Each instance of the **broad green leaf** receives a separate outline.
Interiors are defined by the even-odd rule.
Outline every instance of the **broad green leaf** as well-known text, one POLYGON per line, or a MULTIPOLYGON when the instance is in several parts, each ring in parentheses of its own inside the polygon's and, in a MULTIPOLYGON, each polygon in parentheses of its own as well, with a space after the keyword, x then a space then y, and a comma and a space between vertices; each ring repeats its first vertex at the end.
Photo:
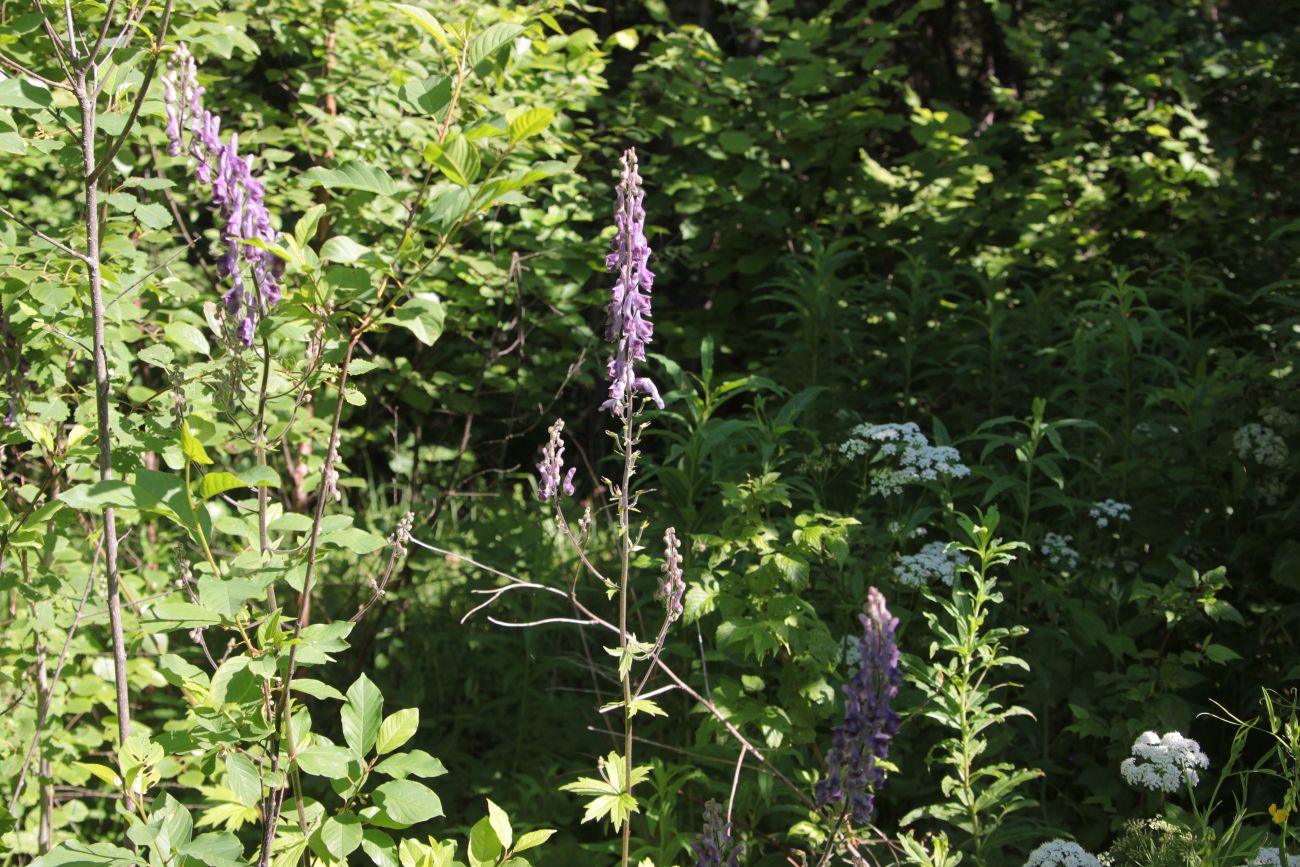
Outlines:
POLYGON ((360 818, 348 811, 335 816, 330 816, 323 823, 318 833, 320 846, 334 859, 343 861, 361 845, 363 837, 363 826, 360 818))
POLYGON ((213 472, 204 476, 199 486, 199 495, 202 500, 206 500, 230 490, 247 486, 244 482, 232 473, 226 472, 213 472))
POLYGON ((0 81, 0 107, 9 107, 23 109, 37 109, 46 108, 52 105, 52 98, 48 88, 25 79, 14 77, 0 81))
POLYGON ((182 452, 193 463, 204 465, 209 465, 213 463, 202 444, 194 435, 188 421, 182 421, 180 433, 182 452))
POLYGON ((469 837, 468 856, 470 867, 495 867, 504 851, 498 837, 489 820, 485 818, 478 821, 471 829, 469 837))
POLYGON ((164 328, 164 333, 171 342, 182 349, 204 355, 210 355, 211 351, 209 341, 199 328, 189 323, 181 321, 171 321, 164 328))
POLYGON ((251 760, 243 754, 232 753, 226 757, 226 785, 243 806, 255 807, 261 800, 262 786, 260 775, 251 760))
MULTIPOLYGON (((167 631, 219 625, 222 621, 221 615, 203 606, 188 602, 165 602, 154 603, 149 609, 154 621, 164 625, 167 631)), ((147 620, 143 624, 146 628, 151 625, 151 621, 147 620)))
POLYGON ((355 760, 353 753, 344 747, 329 745, 318 745, 303 749, 297 753, 297 762, 302 771, 312 775, 336 779, 346 779, 349 763, 355 760))
POLYGON ((457 56, 457 52, 450 43, 448 35, 431 13, 420 7, 401 3, 393 5, 427 33, 435 38, 446 49, 453 59, 457 56))
POLYGON ((326 209, 325 205, 317 204, 308 209, 294 225, 294 238, 297 242, 299 247, 306 247, 316 231, 318 224, 326 209))
POLYGON ((514 852, 521 852, 534 847, 544 844, 552 836, 557 832, 553 829, 541 829, 527 832, 521 835, 517 843, 514 848, 514 852))
POLYGON ((425 156, 447 176, 452 182, 465 187, 472 185, 477 178, 481 165, 480 157, 476 146, 460 134, 450 137, 443 145, 431 144, 426 147, 425 156))
POLYGON ((356 261, 362 258, 370 252, 369 248, 358 243, 345 235, 330 237, 321 247, 319 255, 321 259, 339 263, 347 263, 356 261))
POLYGON ((403 778, 410 776, 429 778, 437 777, 445 774, 446 770, 442 762, 425 751, 416 749, 408 752, 395 754, 380 762, 374 770, 395 778, 403 778))
POLYGON ((148 863, 125 848, 106 842, 92 842, 68 841, 60 844, 45 855, 31 862, 30 867, 132 867, 148 863))
POLYGON ((400 867, 397 851, 397 845, 391 836, 377 828, 365 828, 361 845, 363 851, 377 867, 400 867))
POLYGON ((428 116, 438 117, 450 103, 453 91, 451 78, 439 75, 416 81, 409 82, 402 87, 400 92, 403 100, 414 109, 428 116))
POLYGON ((419 293, 394 310, 392 315, 382 320, 407 329, 424 345, 433 345, 443 332, 446 311, 437 296, 430 293, 419 293))
POLYGON ((529 110, 511 120, 509 124, 510 139, 512 144, 517 143, 541 132, 548 126, 554 117, 554 111, 547 107, 537 107, 529 110))
POLYGON ((384 719, 380 727, 375 746, 376 753, 382 755, 393 751, 401 746, 415 734, 418 729, 419 721, 419 713, 418 708, 407 708, 396 712, 384 719))
POLYGON ((292 689, 322 700, 329 699, 344 701, 346 696, 334 687, 319 680, 308 678, 295 678, 292 682, 292 689))
POLYGON ((475 68, 485 59, 507 45, 511 44, 525 30, 520 25, 508 22, 499 22, 490 26, 471 40, 468 51, 468 64, 471 68, 475 68))
POLYGON ((441 803, 437 795, 425 785, 411 780, 394 780, 383 784, 374 791, 372 800, 392 822, 411 825, 443 815, 441 803))
POLYGON ((378 733, 382 716, 383 697, 379 689, 362 673, 347 691, 347 700, 341 713, 344 738, 348 745, 358 757, 363 757, 369 753, 374 746, 378 733))
POLYGON ((97 511, 109 506, 130 508, 135 506, 135 500, 131 485, 121 480, 108 480, 94 483, 77 485, 59 494, 59 499, 72 508, 81 511, 97 511))
POLYGON ((488 798, 487 802, 489 822, 503 848, 509 849, 513 841, 513 833, 509 818, 505 811, 488 798))
POLYGON ((323 167, 315 167, 304 172, 301 177, 307 186, 320 185, 330 189, 353 189, 371 192, 390 197, 396 196, 398 187, 384 170, 358 160, 348 160, 336 169, 327 169, 323 167))
POLYGON ((348 527, 321 535, 320 543, 344 548, 363 555, 372 553, 384 547, 387 543, 383 537, 355 527, 348 527))

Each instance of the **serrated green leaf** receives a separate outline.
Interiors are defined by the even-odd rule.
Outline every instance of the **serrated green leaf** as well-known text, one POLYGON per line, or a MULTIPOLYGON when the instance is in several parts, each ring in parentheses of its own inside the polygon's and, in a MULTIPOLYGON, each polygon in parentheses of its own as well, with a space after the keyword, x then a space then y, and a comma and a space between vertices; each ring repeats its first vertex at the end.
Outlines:
POLYGON ((253 807, 260 803, 262 792, 261 779, 255 766, 247 756, 237 753, 232 753, 226 757, 226 785, 242 806, 253 807))
POLYGON ((450 103, 453 89, 452 79, 446 76, 436 75, 422 80, 409 82, 402 87, 400 93, 403 101, 417 111, 437 119, 450 103))
POLYGON ((525 29, 519 25, 509 22, 499 22, 490 26, 473 38, 470 43, 468 51, 468 64, 471 68, 475 68, 485 59, 507 45, 512 43, 525 29))
POLYGON ((454 135, 442 145, 432 144, 426 148, 426 157, 446 175, 452 182, 464 187, 472 185, 477 177, 481 166, 481 162, 477 147, 462 135, 454 135))

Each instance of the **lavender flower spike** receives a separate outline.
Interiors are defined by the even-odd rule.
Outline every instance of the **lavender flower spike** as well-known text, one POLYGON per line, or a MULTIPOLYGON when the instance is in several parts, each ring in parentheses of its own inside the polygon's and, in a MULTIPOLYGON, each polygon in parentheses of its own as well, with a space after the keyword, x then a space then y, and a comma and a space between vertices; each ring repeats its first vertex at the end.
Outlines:
POLYGON ((221 296, 227 315, 238 320, 234 333, 246 347, 252 344, 257 321, 283 297, 279 280, 283 263, 269 251, 245 243, 251 241, 274 243, 278 237, 264 203, 264 185, 254 176, 252 159, 238 156, 238 135, 232 133, 227 143, 220 140, 221 118, 204 109, 195 60, 183 43, 178 47, 163 78, 170 155, 186 153, 194 160, 196 177, 203 184, 211 184, 213 204, 217 206, 224 221, 221 234, 225 249, 218 261, 218 274, 231 282, 221 296), (251 273, 256 292, 246 290, 241 265, 240 249, 251 273), (188 146, 181 135, 188 130, 188 146))
POLYGON ((645 348, 652 338, 651 297, 654 275, 648 268, 650 249, 644 234, 645 210, 635 148, 630 148, 623 154, 621 179, 617 190, 616 233, 606 264, 607 271, 618 275, 612 291, 608 312, 606 339, 617 342, 617 351, 608 363, 609 399, 601 406, 622 418, 627 401, 637 392, 646 394, 662 409, 664 404, 655 385, 648 377, 635 375, 635 362, 645 360, 645 348))
POLYGON ((680 547, 680 542, 676 534, 675 528, 669 527, 665 533, 664 539, 665 547, 665 562, 661 570, 664 574, 659 580, 655 598, 664 602, 669 623, 679 619, 683 612, 683 598, 686 588, 682 573, 680 547))
POLYGON ((876 762, 887 758, 890 739, 898 732, 899 718, 891 706, 902 680, 895 634, 898 620, 889 614, 884 595, 872 586, 868 593, 867 612, 858 616, 865 632, 859 643, 863 665, 844 689, 846 697, 845 721, 835 732, 827 761, 830 775, 817 785, 817 799, 820 806, 844 801, 854 823, 865 824, 874 811, 874 795, 884 783, 884 771, 876 762))

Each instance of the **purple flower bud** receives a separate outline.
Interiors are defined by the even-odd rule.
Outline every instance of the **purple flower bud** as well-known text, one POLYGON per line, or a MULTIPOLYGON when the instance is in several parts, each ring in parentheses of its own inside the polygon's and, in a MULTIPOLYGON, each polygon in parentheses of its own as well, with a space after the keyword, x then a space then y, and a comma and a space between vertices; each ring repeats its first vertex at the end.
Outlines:
POLYGON ((564 472, 563 459, 564 446, 562 435, 564 424, 563 419, 557 419, 549 429, 549 440, 543 451, 543 461, 537 465, 540 478, 538 498, 544 502, 555 496, 563 483, 563 490, 566 495, 573 495, 572 481, 576 468, 571 468, 561 479, 564 472))
POLYGON ((874 811, 874 795, 884 783, 884 771, 876 762, 888 758, 889 742, 898 729, 899 719, 891 704, 902 681, 895 635, 898 619, 890 616, 884 595, 872 586, 868 592, 867 612, 858 616, 865 632, 859 644, 862 661, 861 668, 843 688, 846 698, 845 723, 834 731, 832 746, 827 757, 829 776, 817 785, 817 799, 820 806, 845 802, 855 824, 866 824, 874 811))
POLYGON ((658 588, 654 597, 664 602, 669 622, 677 620, 683 612, 682 602, 686 588, 681 566, 680 544, 674 528, 669 527, 665 533, 664 539, 665 547, 665 562, 661 570, 664 574, 659 580, 658 588))
POLYGON ((629 397, 639 392, 647 395, 662 409, 664 404, 653 382, 647 377, 634 375, 635 362, 645 360, 645 350, 653 335, 653 324, 651 320, 651 297, 654 275, 647 267, 651 251, 644 234, 644 198, 635 149, 630 147, 623 155, 621 180, 617 192, 616 222, 617 232, 606 260, 606 270, 618 274, 607 313, 606 339, 617 342, 617 351, 606 368, 610 380, 609 397, 602 407, 622 418, 629 397))

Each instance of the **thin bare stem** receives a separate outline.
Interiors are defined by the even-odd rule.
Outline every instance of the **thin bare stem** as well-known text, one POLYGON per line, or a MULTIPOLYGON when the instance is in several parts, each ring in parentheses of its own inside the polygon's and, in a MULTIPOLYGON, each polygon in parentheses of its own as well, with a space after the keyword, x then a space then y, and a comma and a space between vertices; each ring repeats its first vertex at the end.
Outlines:
POLYGON ((45 233, 29 222, 3 206, 0 206, 0 214, 18 223, 26 228, 42 241, 54 247, 61 252, 84 263, 86 260, 86 256, 45 233))

